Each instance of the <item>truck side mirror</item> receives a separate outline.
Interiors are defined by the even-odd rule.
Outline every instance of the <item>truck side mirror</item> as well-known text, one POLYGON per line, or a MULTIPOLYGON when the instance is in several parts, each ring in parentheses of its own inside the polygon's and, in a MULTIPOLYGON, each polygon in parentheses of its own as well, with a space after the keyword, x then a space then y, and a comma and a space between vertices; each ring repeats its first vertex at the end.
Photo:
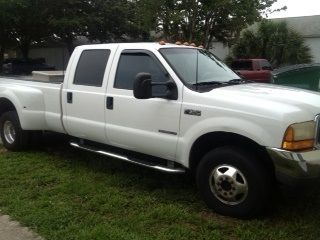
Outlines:
POLYGON ((134 97, 138 99, 148 99, 152 98, 152 89, 151 78, 151 74, 145 73, 138 73, 134 82, 133 93, 134 93, 134 97))
POLYGON ((161 98, 171 100, 177 100, 178 98, 178 92, 177 87, 174 81, 170 80, 166 82, 152 82, 151 77, 152 79, 151 74, 147 73, 138 73, 134 82, 133 92, 135 98, 140 99, 161 98), (166 87, 166 91, 162 94, 153 94, 152 89, 153 86, 164 86, 166 87))

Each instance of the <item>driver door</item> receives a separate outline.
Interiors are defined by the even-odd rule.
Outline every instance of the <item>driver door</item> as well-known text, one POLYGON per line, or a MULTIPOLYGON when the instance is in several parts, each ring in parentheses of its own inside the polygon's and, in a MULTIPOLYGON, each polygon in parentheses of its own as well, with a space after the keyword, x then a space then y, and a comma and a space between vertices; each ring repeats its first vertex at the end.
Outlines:
MULTIPOLYGON (((175 160, 176 148, 179 132, 179 126, 182 100, 181 96, 182 86, 178 86, 178 100, 171 100, 155 98, 144 100, 136 99, 133 95, 133 86, 136 75, 141 72, 150 73, 152 77, 152 82, 164 82, 170 79, 169 75, 154 53, 144 50, 130 50, 120 49, 118 55, 114 61, 118 63, 113 70, 107 90, 107 97, 112 104, 106 111, 106 116, 107 122, 106 129, 106 133, 111 145, 146 154, 170 160, 175 160)), ((162 86, 152 90, 159 93, 164 90, 162 86)))

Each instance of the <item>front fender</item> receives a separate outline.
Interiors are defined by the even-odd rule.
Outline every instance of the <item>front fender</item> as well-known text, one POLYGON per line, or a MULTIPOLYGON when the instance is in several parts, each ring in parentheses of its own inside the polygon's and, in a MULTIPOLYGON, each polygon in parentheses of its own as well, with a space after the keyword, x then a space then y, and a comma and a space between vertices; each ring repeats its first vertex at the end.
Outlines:
POLYGON ((189 155, 192 147, 195 141, 202 136, 209 133, 218 132, 224 132, 236 134, 250 139, 258 144, 262 146, 280 146, 281 144, 283 133, 285 130, 284 128, 283 131, 279 131, 279 127, 277 128, 270 126, 270 122, 255 122, 243 119, 236 118, 232 117, 217 117, 213 118, 210 118, 197 122, 191 127, 181 134, 178 141, 177 156, 177 161, 187 167, 189 167, 189 155))

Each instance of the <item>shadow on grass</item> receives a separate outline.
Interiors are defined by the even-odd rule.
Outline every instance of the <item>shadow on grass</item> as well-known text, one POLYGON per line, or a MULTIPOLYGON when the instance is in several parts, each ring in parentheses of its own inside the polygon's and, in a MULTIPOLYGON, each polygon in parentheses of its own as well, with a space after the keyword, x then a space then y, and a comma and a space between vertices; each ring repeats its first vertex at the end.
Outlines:
POLYGON ((176 195, 176 198, 181 200, 186 195, 181 192, 193 193, 194 198, 186 200, 189 202, 194 201, 200 203, 201 201, 198 195, 193 175, 188 172, 184 174, 169 174, 146 168, 141 167, 128 163, 96 154, 72 148, 69 144, 70 139, 66 136, 51 133, 47 133, 42 139, 40 144, 36 144, 29 150, 32 152, 42 152, 57 156, 62 158, 73 166, 75 171, 80 167, 96 173, 110 174, 115 176, 119 175, 122 182, 117 182, 117 185, 130 186, 134 185, 136 190, 147 191, 160 191, 171 192, 170 197, 168 197, 164 193, 162 197, 164 201, 172 201, 172 194, 176 195))
MULTIPOLYGON (((128 186, 134 185, 135 190, 144 191, 159 191, 170 192, 170 195, 163 194, 161 197, 164 202, 175 200, 192 203, 199 209, 206 209, 199 197, 193 175, 190 173, 174 175, 163 173, 140 167, 127 163, 75 149, 69 146, 69 138, 63 135, 51 134, 47 134, 43 139, 41 146, 37 151, 43 151, 48 153, 57 155, 64 158, 71 163, 74 167, 80 166, 92 171, 107 174, 119 175, 128 177, 121 178, 123 182, 117 182, 118 185, 128 186), (128 181, 132 183, 128 185, 128 181), (175 199, 171 198, 175 195, 175 199), (192 200, 189 196, 193 196, 192 200), (185 196, 189 199, 184 199, 185 196)), ((271 221, 284 218, 288 221, 293 220, 295 221, 303 216, 304 219, 316 220, 320 225, 320 181, 318 180, 311 184, 297 187, 290 187, 281 185, 275 190, 275 197, 272 210, 262 217, 266 217, 271 221)))

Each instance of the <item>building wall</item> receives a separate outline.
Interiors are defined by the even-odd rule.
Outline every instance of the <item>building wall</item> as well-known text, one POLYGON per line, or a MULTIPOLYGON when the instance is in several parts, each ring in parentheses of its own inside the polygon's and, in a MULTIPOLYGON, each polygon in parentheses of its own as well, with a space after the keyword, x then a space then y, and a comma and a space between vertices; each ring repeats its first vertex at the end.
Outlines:
POLYGON ((320 37, 316 38, 305 38, 305 42, 306 46, 308 46, 313 57, 313 62, 316 63, 320 63, 320 37))
MULTIPOLYGON (((320 63, 320 37, 315 37, 313 38, 304 38, 305 44, 307 46, 310 48, 311 55, 313 56, 312 62, 315 63, 320 63)), ((219 42, 215 42, 212 44, 212 48, 209 50, 212 52, 221 59, 223 60, 227 57, 230 52, 230 51, 229 47, 223 45, 223 43, 219 42)))
POLYGON ((58 70, 65 70, 69 59, 69 55, 67 50, 64 48, 34 48, 30 50, 29 57, 32 58, 45 58, 47 64, 50 65, 54 66, 58 70))
POLYGON ((219 42, 213 42, 212 44, 212 48, 211 46, 210 51, 222 60, 225 60, 227 56, 228 56, 230 51, 228 46, 225 46, 223 43, 219 42))

